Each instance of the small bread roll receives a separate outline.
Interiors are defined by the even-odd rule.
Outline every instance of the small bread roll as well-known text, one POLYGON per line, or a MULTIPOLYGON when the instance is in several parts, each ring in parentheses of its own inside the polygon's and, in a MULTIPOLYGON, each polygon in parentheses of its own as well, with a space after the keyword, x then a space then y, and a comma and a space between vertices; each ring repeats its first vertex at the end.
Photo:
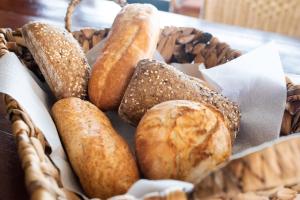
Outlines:
POLYGON ((127 86, 134 71, 135 67, 139 60, 152 57, 156 48, 160 33, 159 18, 158 12, 156 8, 149 4, 130 4, 125 6, 116 17, 99 56, 94 64, 88 87, 88 90, 90 101, 102 110, 110 110, 118 108, 127 86))
POLYGON ((151 179, 176 179, 191 182, 196 184, 218 165, 228 159, 231 154, 231 142, 230 133, 224 121, 223 115, 217 110, 211 106, 196 102, 184 100, 173 100, 159 104, 148 110, 141 120, 137 128, 135 139, 136 147, 136 152, 140 168, 145 177, 151 179))
POLYGON ((70 97, 87 98, 87 93, 88 80, 90 73, 90 67, 84 53, 79 44, 73 36, 64 29, 49 24, 38 22, 34 22, 26 24, 22 28, 22 33, 27 47, 33 56, 38 66, 51 90, 57 99, 70 97))
POLYGON ((113 128, 108 118, 95 106, 87 101, 84 101, 78 98, 67 98, 59 101, 53 106, 52 110, 53 116, 61 138, 72 166, 79 179, 84 190, 89 197, 106 198, 116 195, 126 193, 130 186, 139 178, 136 164, 127 144, 117 132, 113 128))

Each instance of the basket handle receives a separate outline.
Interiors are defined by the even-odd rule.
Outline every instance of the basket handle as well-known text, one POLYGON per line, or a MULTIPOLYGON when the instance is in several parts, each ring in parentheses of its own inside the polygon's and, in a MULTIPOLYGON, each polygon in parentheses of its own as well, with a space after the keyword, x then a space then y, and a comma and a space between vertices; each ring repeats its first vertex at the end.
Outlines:
MULTIPOLYGON (((67 10, 65 18, 65 27, 67 31, 71 32, 72 17, 73 13, 77 6, 81 1, 82 0, 71 0, 67 8, 67 10)), ((125 0, 112 0, 116 3, 122 7, 124 7, 127 3, 127 1, 125 0)))
POLYGON ((68 6, 65 18, 65 27, 70 33, 71 31, 72 15, 75 9, 80 2, 82 0, 71 0, 68 6))

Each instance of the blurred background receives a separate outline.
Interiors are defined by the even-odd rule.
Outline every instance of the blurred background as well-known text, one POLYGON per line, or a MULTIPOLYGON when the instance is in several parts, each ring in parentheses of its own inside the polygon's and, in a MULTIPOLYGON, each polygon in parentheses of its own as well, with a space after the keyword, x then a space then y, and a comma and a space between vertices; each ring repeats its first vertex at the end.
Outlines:
MULTIPOLYGON (((159 10, 169 12, 180 14, 212 22, 243 27, 277 33, 288 36, 300 38, 300 0, 126 0, 130 3, 150 3, 157 7, 159 10)), ((69 0, 0 0, 0 26, 16 28, 21 26, 29 20, 36 20, 36 16, 48 20, 57 21, 62 20, 69 0)), ((75 18, 79 25, 96 24, 97 19, 105 20, 115 9, 111 7, 111 3, 104 0, 82 0, 82 4, 75 14, 75 18), (95 10, 101 10, 101 12, 95 13, 95 10), (104 11, 100 8, 107 7, 104 11), (99 15, 99 19, 94 17, 99 15), (81 17, 76 18, 76 15, 81 17)))
POLYGON ((184 15, 201 18, 208 21, 221 23, 239 26, 273 32, 279 33, 290 36, 300 37, 300 0, 128 0, 129 3, 138 2, 145 2, 153 4, 159 9, 164 11, 168 11, 184 15))

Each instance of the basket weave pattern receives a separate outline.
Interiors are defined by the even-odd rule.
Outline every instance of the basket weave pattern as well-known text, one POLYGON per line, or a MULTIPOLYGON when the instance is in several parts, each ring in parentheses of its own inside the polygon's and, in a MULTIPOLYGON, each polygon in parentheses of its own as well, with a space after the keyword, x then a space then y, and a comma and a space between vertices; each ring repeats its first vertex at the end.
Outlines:
POLYGON ((42 133, 35 127, 30 118, 23 110, 18 104, 15 100, 6 95, 5 94, 4 99, 7 108, 7 112, 10 118, 12 125, 12 131, 16 139, 17 143, 18 152, 25 174, 26 187, 31 196, 31 199, 45 199, 49 198, 60 199, 58 198, 65 199, 65 194, 61 189, 62 185, 60 180, 59 173, 58 169, 52 163, 47 155, 50 151, 50 149, 42 133))
POLYGON ((204 196, 215 196, 215 198, 221 198, 226 193, 226 198, 243 199, 253 197, 257 199, 264 197, 268 197, 272 199, 293 199, 297 197, 300 198, 298 194, 300 191, 300 144, 300 137, 295 138, 290 138, 289 140, 281 142, 263 150, 232 161, 223 168, 205 178, 202 183, 198 185, 196 193, 198 197, 204 196), (240 196, 237 198, 237 193, 240 196), (257 191, 254 193, 251 191, 257 191))

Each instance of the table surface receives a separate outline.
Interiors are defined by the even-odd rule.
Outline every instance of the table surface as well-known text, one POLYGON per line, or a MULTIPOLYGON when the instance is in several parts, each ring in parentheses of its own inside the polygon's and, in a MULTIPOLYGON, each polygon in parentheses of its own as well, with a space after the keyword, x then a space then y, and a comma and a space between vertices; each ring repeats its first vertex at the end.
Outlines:
MULTIPOLYGON (((160 12, 161 18, 161 26, 173 26, 194 27, 200 30, 211 33, 222 41, 228 43, 233 48, 246 52, 268 42, 273 41, 277 44, 284 69, 286 73, 300 74, 300 39, 287 37, 278 34, 270 33, 254 30, 208 22, 198 19, 164 12, 160 12)), ((5 27, 16 28, 20 27, 28 21, 37 20, 48 22, 63 26, 65 13, 69 1, 65 0, 0 0, 0 27, 5 27)), ((5 118, 3 102, 0 100, 0 162, 5 163, 0 165, 0 200, 5 199, 28 199, 24 185, 23 173, 18 159, 14 140, 10 132, 10 126, 7 119, 5 118)), ((119 10, 118 6, 111 2, 107 2, 98 0, 84 0, 79 6, 74 14, 73 19, 74 23, 73 30, 79 29, 81 27, 94 27, 99 29, 111 26, 112 21, 119 10)))

